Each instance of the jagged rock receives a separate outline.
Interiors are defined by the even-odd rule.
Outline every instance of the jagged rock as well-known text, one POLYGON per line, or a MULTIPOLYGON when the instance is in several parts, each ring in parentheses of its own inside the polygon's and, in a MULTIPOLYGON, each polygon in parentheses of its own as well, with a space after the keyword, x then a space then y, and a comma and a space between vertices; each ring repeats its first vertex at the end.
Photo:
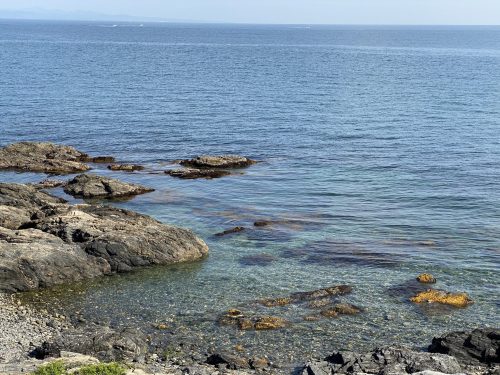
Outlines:
POLYGON ((447 355, 422 352, 416 352, 405 348, 387 347, 383 347, 364 354, 359 354, 351 352, 336 352, 324 361, 310 363, 306 365, 302 374, 307 375, 353 374, 412 374, 428 370, 442 372, 448 374, 456 374, 461 372, 461 368, 456 359, 447 355))
POLYGON ((109 207, 86 205, 69 205, 63 200, 53 197, 30 186, 17 184, 0 184, 0 291, 21 291, 51 286, 56 284, 90 278, 113 272, 124 272, 142 266, 174 263, 199 259, 208 253, 208 246, 189 230, 163 224, 149 217, 125 210, 109 207))
POLYGON ((190 167, 199 168, 238 168, 247 167, 255 163, 255 161, 245 157, 237 155, 204 155, 191 159, 179 161, 181 165, 190 167))
POLYGON ((149 188, 139 185, 127 183, 115 179, 89 174, 81 174, 72 179, 65 185, 64 190, 66 193, 76 197, 87 198, 97 198, 101 197, 106 198, 113 198, 124 197, 142 194, 154 191, 154 189, 149 188))
POLYGON ((38 189, 51 189, 62 186, 66 182, 59 180, 49 179, 45 179, 37 183, 31 185, 38 189))
POLYGON ((99 158, 92 158, 85 153, 79 151, 72 147, 42 142, 20 142, 0 148, 0 169, 6 169, 24 171, 39 172, 59 174, 65 174, 83 172, 91 169, 85 162, 96 162, 99 158))
POLYGON ((455 307, 465 307, 473 303, 472 299, 465 293, 452 293, 438 290, 428 289, 428 290, 420 292, 410 299, 413 303, 438 303, 448 305, 455 307))
POLYGON ((213 366, 219 366, 223 365, 225 368, 234 370, 239 369, 245 369, 250 368, 250 366, 248 358, 236 355, 225 353, 217 353, 209 356, 207 359, 206 363, 213 366))
POLYGON ((108 327, 94 326, 79 330, 67 331, 63 333, 52 342, 46 342, 36 349, 33 354, 40 359, 51 357, 59 357, 63 351, 67 351, 94 356, 103 361, 129 361, 142 362, 148 350, 147 338, 145 334, 136 329, 128 328, 120 329, 116 330, 108 327))
POLYGON ((232 228, 216 234, 214 235, 219 237, 224 236, 230 234, 232 234, 244 231, 245 229, 244 227, 238 226, 233 228, 232 228))
POLYGON ((218 178, 230 175, 231 173, 227 171, 223 170, 207 169, 184 168, 182 169, 178 169, 168 170, 164 172, 173 177, 184 179, 196 179, 200 178, 211 179, 218 178))
POLYGON ((114 171, 122 171, 131 172, 144 170, 144 167, 140 165, 132 164, 112 164, 107 166, 108 169, 114 171))
POLYGON ((477 329, 470 332, 453 332, 432 340, 432 344, 429 347, 429 352, 447 354, 453 356, 462 363, 470 365, 474 365, 481 363, 491 365, 500 363, 500 329, 477 329))

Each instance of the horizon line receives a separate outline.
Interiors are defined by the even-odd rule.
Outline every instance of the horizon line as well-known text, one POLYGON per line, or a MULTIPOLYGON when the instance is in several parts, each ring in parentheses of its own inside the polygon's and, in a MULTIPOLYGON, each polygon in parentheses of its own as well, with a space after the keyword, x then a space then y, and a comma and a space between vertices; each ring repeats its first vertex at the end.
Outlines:
POLYGON ((11 17, 4 18, 0 16, 0 21, 37 21, 60 22, 116 22, 133 23, 162 24, 166 23, 177 24, 189 24, 193 25, 198 24, 223 25, 240 25, 285 26, 400 26, 438 26, 461 27, 500 27, 500 24, 464 24, 442 23, 279 23, 257 22, 249 22, 194 20, 153 20, 145 18, 145 19, 130 20, 114 18, 93 19, 51 18, 11 17))

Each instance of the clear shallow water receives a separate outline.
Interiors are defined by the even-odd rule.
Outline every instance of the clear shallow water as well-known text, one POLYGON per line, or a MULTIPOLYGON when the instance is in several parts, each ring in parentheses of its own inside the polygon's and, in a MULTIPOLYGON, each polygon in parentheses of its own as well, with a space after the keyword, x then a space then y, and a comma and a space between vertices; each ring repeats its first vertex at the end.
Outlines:
MULTIPOLYGON (((50 304, 118 324, 150 327, 153 322, 168 322, 176 334, 164 333, 174 344, 185 337, 198 337, 202 347, 230 348, 241 343, 248 351, 295 360, 341 348, 368 348, 393 341, 426 345, 434 335, 451 330, 499 324, 500 195, 500 28, 445 28, 242 26, 127 24, 112 28, 96 23, 48 23, 0 21, 0 145, 22 140, 39 140, 66 143, 93 154, 112 154, 122 161, 145 164, 157 172, 170 167, 169 161, 204 153, 239 153, 263 161, 237 175, 216 180, 180 181, 159 173, 116 174, 97 167, 96 172, 155 187, 157 191, 117 205, 149 214, 165 222, 191 228, 209 243, 211 255, 200 263, 145 270, 41 294, 50 304), (354 294, 341 299, 365 308, 363 315, 313 322, 301 320, 311 312, 299 306, 267 309, 252 303, 259 298, 279 296, 341 283, 353 285, 354 294), (425 309, 409 304, 403 286, 424 270, 438 276, 437 288, 468 292, 476 303, 464 310, 425 309), (246 311, 284 316, 295 323, 290 329, 272 332, 244 333, 214 324, 219 314, 229 307, 240 307, 246 311), (218 239, 213 234, 236 225, 251 227, 254 220, 268 218, 292 222, 269 229, 258 229, 218 239), (265 253, 275 258, 267 266, 248 266, 241 258, 265 253)), ((0 180, 25 182, 43 179, 42 175, 0 172, 0 180)))

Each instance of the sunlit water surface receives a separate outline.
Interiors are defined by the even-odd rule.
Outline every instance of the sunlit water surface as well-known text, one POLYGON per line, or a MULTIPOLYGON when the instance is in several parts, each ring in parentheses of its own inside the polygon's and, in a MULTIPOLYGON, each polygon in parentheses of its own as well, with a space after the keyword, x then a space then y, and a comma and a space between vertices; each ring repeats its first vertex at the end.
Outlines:
MULTIPOLYGON (((210 245, 210 256, 201 262, 150 269, 44 292, 30 297, 42 304, 71 312, 81 311, 85 318, 142 327, 171 341, 174 346, 183 340, 194 341, 202 348, 230 349, 240 343, 246 351, 288 361, 323 355, 334 349, 361 349, 394 342, 425 346, 433 336, 447 331, 492 325, 499 322, 500 198, 500 28, 437 28, 245 26, 126 24, 111 28, 99 23, 49 23, 0 21, 0 145, 23 140, 52 141, 72 145, 91 154, 114 154, 120 161, 146 164, 148 171, 134 174, 112 173, 97 165, 95 172, 154 187, 157 191, 116 205, 151 215, 161 221, 191 228, 210 245), (337 284, 353 285, 354 293, 339 299, 363 307, 363 314, 310 322, 302 319, 312 311, 300 305, 264 309, 254 301, 337 284), (215 180, 177 180, 160 172, 173 166, 170 161, 205 153, 240 153, 262 162, 232 176, 215 180), (465 309, 423 308, 409 303, 408 284, 424 270, 438 277, 438 288, 469 293, 476 303, 465 309), (288 329, 266 332, 243 332, 216 324, 218 315, 234 306, 250 313, 284 316, 293 323, 288 329), (248 231, 217 239, 213 234, 240 224, 248 231), (271 219, 283 222, 270 228, 253 228, 254 220, 271 219), (153 331, 152 324, 166 322, 171 328, 165 332, 153 331), (255 262, 255 256, 264 254, 265 262, 255 262)), ((2 172, 0 181, 36 182, 46 176, 2 172)))

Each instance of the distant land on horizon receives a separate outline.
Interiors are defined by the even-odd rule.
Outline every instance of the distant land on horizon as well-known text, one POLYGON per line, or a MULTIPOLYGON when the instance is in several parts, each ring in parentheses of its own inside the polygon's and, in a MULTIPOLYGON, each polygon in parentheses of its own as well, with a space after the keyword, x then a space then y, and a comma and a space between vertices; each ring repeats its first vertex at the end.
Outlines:
MULTIPOLYGON (((240 24, 236 22, 217 20, 184 19, 172 18, 140 16, 135 16, 124 14, 110 14, 86 11, 64 11, 40 8, 31 8, 27 9, 19 10, 0 9, 0 19, 9 20, 30 20, 53 21, 80 21, 125 22, 165 22, 172 23, 229 24, 240 24)), ((334 23, 330 24, 310 23, 300 23, 300 25, 311 25, 366 26, 445 26, 486 27, 490 26, 497 27, 500 25, 492 25, 480 24, 476 25, 470 24, 387 24, 380 23, 366 24, 334 23)), ((243 24, 267 24, 256 22, 244 22, 243 24)), ((279 25, 284 23, 275 23, 279 25)))

